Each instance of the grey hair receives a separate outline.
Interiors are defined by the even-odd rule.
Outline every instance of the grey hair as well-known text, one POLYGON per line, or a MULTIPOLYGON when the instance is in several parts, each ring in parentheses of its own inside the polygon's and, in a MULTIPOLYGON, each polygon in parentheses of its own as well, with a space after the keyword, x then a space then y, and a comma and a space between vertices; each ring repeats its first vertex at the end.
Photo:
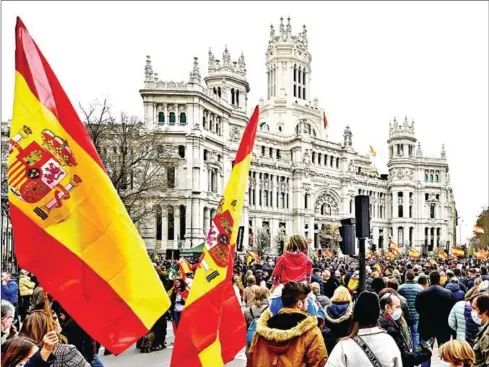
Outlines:
POLYGON ((8 315, 8 314, 12 314, 12 316, 15 312, 15 308, 10 302, 5 300, 1 300, 1 316, 2 318, 8 315))

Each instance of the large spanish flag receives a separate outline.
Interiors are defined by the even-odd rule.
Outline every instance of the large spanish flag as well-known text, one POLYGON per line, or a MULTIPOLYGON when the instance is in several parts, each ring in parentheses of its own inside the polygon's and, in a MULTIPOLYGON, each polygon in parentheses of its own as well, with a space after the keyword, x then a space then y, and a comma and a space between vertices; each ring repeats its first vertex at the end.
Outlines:
POLYGON ((464 257, 464 250, 456 247, 452 247, 452 254, 458 257, 464 257))
POLYGON ((200 264, 196 271, 190 292, 178 326, 171 362, 171 367, 220 367, 232 360, 245 345, 246 341, 246 325, 241 308, 234 292, 232 282, 233 264, 236 240, 241 219, 250 166, 252 152, 254 144, 259 114, 259 110, 257 106, 243 134, 241 142, 237 152, 234 165, 222 198, 218 206, 208 234, 200 264))
POLYGON ((145 249, 145 245, 112 184, 87 132, 51 68, 21 20, 17 17, 16 34, 16 68, 13 116, 9 144, 8 175, 10 210, 16 246, 15 251, 20 266, 35 274, 46 291, 59 301, 85 331, 115 354, 121 353, 149 330, 155 322, 169 307, 169 300, 145 249))

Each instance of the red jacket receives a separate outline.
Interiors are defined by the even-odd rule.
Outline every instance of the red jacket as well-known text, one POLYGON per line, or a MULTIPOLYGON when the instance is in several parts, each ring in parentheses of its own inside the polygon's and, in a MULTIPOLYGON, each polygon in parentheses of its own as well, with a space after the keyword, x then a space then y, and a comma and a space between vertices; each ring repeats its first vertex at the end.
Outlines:
POLYGON ((305 253, 296 253, 286 252, 277 259, 276 265, 271 277, 274 286, 276 286, 280 283, 284 284, 290 281, 304 282, 310 283, 312 272, 312 262, 305 253))

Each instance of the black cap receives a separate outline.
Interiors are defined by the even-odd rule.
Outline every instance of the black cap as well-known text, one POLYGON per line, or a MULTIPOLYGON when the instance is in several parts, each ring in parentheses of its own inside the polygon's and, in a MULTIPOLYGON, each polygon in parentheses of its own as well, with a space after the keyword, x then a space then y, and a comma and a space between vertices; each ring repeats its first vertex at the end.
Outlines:
POLYGON ((365 291, 360 294, 354 307, 354 313, 353 311, 354 320, 359 322, 360 326, 366 326, 373 325, 377 324, 379 318, 380 312, 379 298, 376 293, 365 291))

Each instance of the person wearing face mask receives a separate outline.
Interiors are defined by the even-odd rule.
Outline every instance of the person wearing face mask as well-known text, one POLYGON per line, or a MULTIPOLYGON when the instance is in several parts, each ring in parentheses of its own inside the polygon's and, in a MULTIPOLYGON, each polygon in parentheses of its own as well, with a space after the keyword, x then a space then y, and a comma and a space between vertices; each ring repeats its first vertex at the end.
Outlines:
POLYGON ((431 352, 424 348, 421 352, 415 350, 411 337, 410 329, 405 319, 404 320, 400 299, 395 290, 391 288, 384 288, 379 294, 379 300, 381 311, 379 321, 380 327, 386 331, 395 341, 400 351, 401 351, 402 363, 403 367, 412 367, 421 363, 431 358, 431 352))
POLYGON ((284 285, 281 297, 283 308, 276 314, 272 316, 272 312, 268 309, 263 312, 257 323, 255 332, 247 356, 247 366, 287 366, 302 367, 311 366, 324 367, 328 356, 320 330, 317 325, 317 318, 307 313, 308 304, 307 299, 311 290, 309 286, 301 282, 292 282, 284 285))
POLYGON ((489 364, 489 300, 489 294, 481 294, 473 299, 472 304, 472 312, 474 321, 482 326, 481 329, 477 335, 473 349, 475 354, 475 361, 473 365, 475 367, 487 367, 489 364))
POLYGON ((457 340, 451 340, 441 346, 439 350, 440 360, 440 367, 469 367, 473 364, 475 359, 475 355, 472 349, 469 344, 465 341, 457 340))

